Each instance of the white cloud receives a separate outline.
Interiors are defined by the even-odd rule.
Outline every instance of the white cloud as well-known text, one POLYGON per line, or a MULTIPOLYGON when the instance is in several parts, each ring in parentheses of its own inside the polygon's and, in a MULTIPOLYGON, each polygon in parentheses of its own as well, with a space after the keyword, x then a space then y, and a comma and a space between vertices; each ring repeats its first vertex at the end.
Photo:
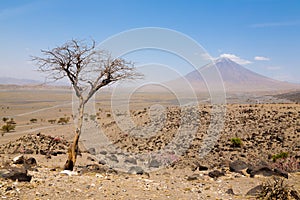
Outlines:
POLYGON ((241 58, 233 54, 221 54, 220 57, 223 58, 228 58, 233 61, 237 63, 242 65, 251 64, 252 62, 241 58))
POLYGON ((256 56, 255 55, 254 60, 259 61, 268 61, 271 59, 266 57, 260 56, 256 56))

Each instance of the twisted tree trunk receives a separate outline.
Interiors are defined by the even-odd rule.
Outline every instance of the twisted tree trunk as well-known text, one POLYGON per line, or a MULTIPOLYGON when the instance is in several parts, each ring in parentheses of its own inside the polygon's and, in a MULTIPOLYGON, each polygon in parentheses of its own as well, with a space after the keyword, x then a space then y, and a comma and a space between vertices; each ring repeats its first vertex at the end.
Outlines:
POLYGON ((68 170, 73 171, 76 161, 79 149, 78 146, 82 128, 84 113, 84 105, 83 101, 81 101, 79 106, 78 113, 78 117, 77 126, 78 126, 75 133, 73 141, 70 146, 68 150, 68 157, 66 162, 64 166, 64 170, 68 170))

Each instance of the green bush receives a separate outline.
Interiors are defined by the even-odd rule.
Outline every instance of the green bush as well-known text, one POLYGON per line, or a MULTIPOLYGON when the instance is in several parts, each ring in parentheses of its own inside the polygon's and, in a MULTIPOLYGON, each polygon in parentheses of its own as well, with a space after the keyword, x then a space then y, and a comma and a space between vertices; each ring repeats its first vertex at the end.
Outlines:
MULTIPOLYGON (((16 123, 12 117, 9 121, 9 118, 5 118, 5 116, 2 120, 6 123, 1 127, 1 129, 4 133, 8 133, 9 132, 15 130, 16 124, 16 123)), ((2 136, 4 135, 3 133, 2 136)))
POLYGON ((15 130, 16 125, 12 124, 7 124, 3 125, 1 129, 3 132, 7 132, 7 133, 11 131, 15 130))
POLYGON ((231 138, 231 143, 233 147, 241 147, 242 145, 242 140, 239 138, 231 138))
POLYGON ((69 117, 63 117, 59 118, 59 119, 57 123, 59 124, 62 124, 63 125, 68 123, 70 119, 69 117))
POLYGON ((276 162, 277 159, 284 159, 288 157, 288 152, 281 152, 281 153, 273 155, 272 158, 273 162, 276 162))

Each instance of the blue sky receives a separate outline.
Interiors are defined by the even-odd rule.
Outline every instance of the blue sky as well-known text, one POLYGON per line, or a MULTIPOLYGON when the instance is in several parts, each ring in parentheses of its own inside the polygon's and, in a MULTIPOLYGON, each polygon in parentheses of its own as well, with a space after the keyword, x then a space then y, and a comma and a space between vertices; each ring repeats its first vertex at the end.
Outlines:
MULTIPOLYGON (((192 1, 160 0, 104 0, 70 1, 48 0, 41 1, 33 0, 1 1, 0 8, 0 53, 1 57, 0 62, 1 76, 6 76, 20 78, 40 79, 41 75, 34 71, 35 68, 30 61, 30 55, 39 55, 40 49, 52 48, 73 38, 80 39, 87 39, 92 38, 100 42, 111 36, 120 32, 135 28, 150 27, 161 27, 175 30, 189 36, 198 42, 213 57, 229 57, 246 67, 258 73, 280 80, 300 83, 300 0, 196 0, 192 1)), ((178 62, 176 66, 177 70, 184 74, 191 70, 178 62)))

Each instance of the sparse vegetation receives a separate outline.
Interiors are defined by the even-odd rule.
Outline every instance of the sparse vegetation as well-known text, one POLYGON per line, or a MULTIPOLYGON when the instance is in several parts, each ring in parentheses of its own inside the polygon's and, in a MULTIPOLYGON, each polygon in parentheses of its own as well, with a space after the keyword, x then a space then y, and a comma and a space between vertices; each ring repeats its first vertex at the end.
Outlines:
POLYGON ((267 200, 287 200, 291 199, 290 197, 291 192, 295 192, 291 186, 286 183, 285 182, 284 178, 273 177, 271 180, 269 180, 262 184, 262 189, 260 193, 257 196, 258 199, 267 200))
POLYGON ((64 125, 68 123, 70 119, 69 117, 63 117, 59 118, 60 119, 56 122, 59 124, 64 125))
POLYGON ((289 156, 288 152, 281 152, 281 153, 273 155, 272 158, 273 162, 276 162, 277 159, 284 159, 288 158, 288 154, 289 156))
POLYGON ((37 121, 37 119, 35 118, 33 118, 31 119, 30 120, 31 123, 36 123, 37 121))
POLYGON ((242 140, 240 138, 234 137, 236 138, 231 138, 231 145, 234 147, 241 147, 242 145, 242 140))
POLYGON ((10 119, 6 117, 4 117, 3 116, 2 121, 5 122, 10 119))
POLYGON ((5 134, 3 133, 7 133, 11 131, 15 130, 16 124, 16 123, 12 117, 9 121, 9 118, 5 118, 5 116, 2 120, 6 123, 1 127, 2 132, 3 130, 2 136, 5 134))
POLYGON ((300 164, 298 160, 294 157, 288 157, 286 158, 280 158, 276 159, 276 161, 272 163, 273 168, 275 168, 288 172, 296 172, 300 170, 300 164))
POLYGON ((2 126, 1 130, 4 132, 9 132, 13 130, 15 130, 15 125, 10 124, 6 124, 2 126))
POLYGON ((50 122, 48 123, 55 124, 56 120, 55 119, 51 119, 47 121, 50 122))
POLYGON ((97 116, 95 115, 90 115, 90 120, 95 121, 95 120, 97 116))

